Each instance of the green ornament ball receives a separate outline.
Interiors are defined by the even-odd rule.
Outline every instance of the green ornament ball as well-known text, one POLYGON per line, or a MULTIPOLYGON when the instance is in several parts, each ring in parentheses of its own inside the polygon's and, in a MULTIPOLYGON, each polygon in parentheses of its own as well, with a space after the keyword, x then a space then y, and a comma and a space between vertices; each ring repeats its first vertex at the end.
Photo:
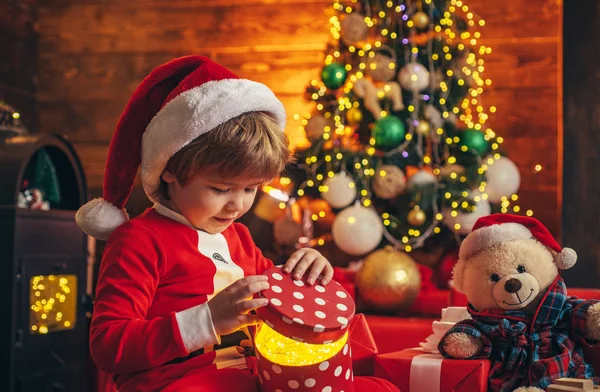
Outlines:
POLYGON ((459 135, 459 143, 462 152, 471 152, 475 151, 479 156, 483 156, 487 151, 489 147, 489 144, 485 137, 484 133, 480 131, 473 129, 466 129, 461 131, 459 135), (463 151, 465 146, 469 150, 463 151))
POLYGON ((376 120, 372 135, 375 140, 375 147, 385 150, 393 149, 402 143, 405 139, 405 126, 401 119, 393 115, 389 115, 376 120))
POLYGON ((321 76, 323 82, 328 89, 338 89, 344 85, 347 77, 347 72, 343 64, 336 63, 332 63, 325 66, 322 71, 321 76))

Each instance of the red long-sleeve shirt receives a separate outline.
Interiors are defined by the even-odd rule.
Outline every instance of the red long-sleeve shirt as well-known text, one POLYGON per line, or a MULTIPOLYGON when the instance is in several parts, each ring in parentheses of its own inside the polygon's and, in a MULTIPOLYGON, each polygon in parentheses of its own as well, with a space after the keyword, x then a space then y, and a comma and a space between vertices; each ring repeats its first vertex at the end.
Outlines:
POLYGON ((213 345, 220 343, 220 337, 216 335, 207 301, 223 289, 242 277, 259 274, 272 266, 272 262, 264 257, 255 245, 246 227, 236 222, 220 234, 210 234, 196 229, 181 215, 158 204, 140 216, 121 226, 113 233, 106 246, 100 268, 90 334, 91 354, 98 367, 107 372, 115 374, 118 389, 146 390, 147 386, 156 386, 183 375, 190 369, 205 366, 227 367, 232 366, 239 367, 244 358, 236 349, 212 350, 213 345), (203 348, 205 353, 182 362, 175 360, 203 348))

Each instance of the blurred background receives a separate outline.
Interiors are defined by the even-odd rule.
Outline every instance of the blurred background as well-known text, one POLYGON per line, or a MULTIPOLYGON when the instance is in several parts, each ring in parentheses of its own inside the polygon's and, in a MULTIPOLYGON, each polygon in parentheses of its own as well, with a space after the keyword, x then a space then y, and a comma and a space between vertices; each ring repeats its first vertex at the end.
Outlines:
MULTIPOLYGON (((2 328, 10 338, 5 347, 13 355, 6 379, 15 377, 15 345, 38 348, 50 343, 35 339, 49 332, 47 318, 61 312, 60 329, 74 329, 67 317, 85 323, 91 312, 95 277, 104 244, 87 238, 72 226, 74 211, 89 198, 101 196, 106 154, 115 125, 133 90, 153 68, 175 57, 191 54, 205 55, 243 77, 267 84, 283 102, 288 114, 287 132, 298 163, 260 191, 252 211, 243 218, 266 256, 281 264, 298 247, 317 247, 336 267, 336 278, 355 293, 359 309, 367 313, 409 316, 437 315, 452 294, 450 279, 459 244, 478 217, 498 211, 538 217, 560 241, 578 251, 579 263, 565 274, 568 286, 597 288, 600 275, 599 217, 600 167, 598 43, 600 6, 596 1, 564 2, 560 0, 465 1, 455 0, 201 0, 0 0, 0 223, 2 256, 11 273, 3 274, 5 294, 12 301, 10 322, 2 328), (48 288, 68 305, 63 312, 32 300, 48 288), (55 277, 52 285, 45 285, 38 277, 55 277), (75 289, 77 301, 67 299, 75 289)), ((151 206, 138 180, 126 209, 134 217, 151 206)), ((30 372, 19 381, 25 391, 30 372)))

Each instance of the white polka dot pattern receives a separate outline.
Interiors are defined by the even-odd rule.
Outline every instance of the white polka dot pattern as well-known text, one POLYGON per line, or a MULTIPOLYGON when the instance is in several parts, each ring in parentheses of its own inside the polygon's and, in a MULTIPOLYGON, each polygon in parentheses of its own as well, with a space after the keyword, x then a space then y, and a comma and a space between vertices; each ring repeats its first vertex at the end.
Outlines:
POLYGON ((276 306, 281 306, 282 304, 282 303, 279 299, 275 298, 272 298, 270 301, 270 303, 276 306))
POLYGON ((299 385, 298 381, 294 380, 290 380, 289 382, 288 380, 288 386, 292 389, 296 389, 300 386, 299 385))
POLYGON ((297 312, 301 313, 305 310, 304 309, 302 306, 298 305, 293 305, 293 309, 297 312))
POLYGON ((264 379, 269 380, 270 380, 270 376, 268 372, 265 370, 264 369, 263 374, 264 379))
POLYGON ((277 374, 281 374, 282 372, 282 370, 280 366, 275 364, 272 367, 273 372, 277 374))
POLYGON ((316 384, 316 380, 313 378, 309 378, 305 380, 305 386, 308 387, 314 387, 316 384))
POLYGON ((321 344, 326 341, 335 341, 342 337, 348 325, 354 316, 355 306, 351 297, 339 283, 332 281, 325 286, 318 284, 311 285, 306 282, 308 273, 300 280, 293 279, 291 275, 278 268, 273 268, 264 272, 267 277, 270 288, 260 293, 261 297, 267 298, 269 302, 267 306, 257 309, 257 313, 262 320, 268 323, 278 332, 286 336, 299 338, 308 343, 321 344))
POLYGON ((322 391, 323 392, 330 392, 332 391, 332 387, 331 386, 327 386, 323 388, 322 391))
POLYGON ((334 374, 337 378, 338 377, 341 375, 342 371, 342 367, 341 365, 339 366, 335 369, 334 374))
POLYGON ((329 366, 329 362, 328 361, 324 361, 320 364, 319 365, 319 370, 323 371, 327 370, 329 366))

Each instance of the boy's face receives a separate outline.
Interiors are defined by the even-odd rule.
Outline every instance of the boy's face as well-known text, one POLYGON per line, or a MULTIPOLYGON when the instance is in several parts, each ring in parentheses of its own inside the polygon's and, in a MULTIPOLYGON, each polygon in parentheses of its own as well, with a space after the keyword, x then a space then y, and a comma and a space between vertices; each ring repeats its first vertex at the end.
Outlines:
POLYGON ((237 219, 247 212, 252 206, 258 187, 264 183, 264 179, 252 178, 225 179, 215 175, 204 175, 195 177, 186 186, 181 186, 174 175, 166 171, 162 174, 162 178, 168 185, 168 189, 171 200, 165 204, 181 214, 196 228, 212 234, 221 233, 237 219))

